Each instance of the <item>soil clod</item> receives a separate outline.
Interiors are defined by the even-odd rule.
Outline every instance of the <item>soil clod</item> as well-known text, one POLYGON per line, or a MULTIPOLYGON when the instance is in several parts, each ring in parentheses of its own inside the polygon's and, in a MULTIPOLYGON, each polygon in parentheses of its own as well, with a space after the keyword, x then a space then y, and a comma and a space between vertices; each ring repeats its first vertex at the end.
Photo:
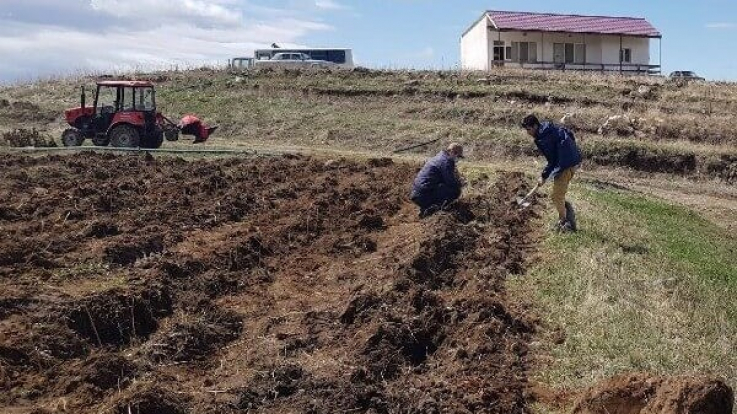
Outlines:
POLYGON ((573 411, 574 414, 731 414, 733 410, 734 396, 732 389, 723 382, 717 379, 689 377, 654 377, 643 374, 635 374, 615 377, 596 386, 580 397, 573 411))

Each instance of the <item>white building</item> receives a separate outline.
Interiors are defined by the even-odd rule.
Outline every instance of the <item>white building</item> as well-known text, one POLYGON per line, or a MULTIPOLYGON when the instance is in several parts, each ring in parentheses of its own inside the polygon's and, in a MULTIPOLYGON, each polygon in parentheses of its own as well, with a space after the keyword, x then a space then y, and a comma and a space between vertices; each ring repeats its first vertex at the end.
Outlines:
POLYGON ((651 64, 651 39, 662 39, 662 34, 643 18, 570 15, 498 11, 488 11, 461 36, 461 62, 463 70, 489 70, 499 66, 544 69, 616 71, 620 72, 653 74, 660 73, 660 57, 657 65, 651 64))

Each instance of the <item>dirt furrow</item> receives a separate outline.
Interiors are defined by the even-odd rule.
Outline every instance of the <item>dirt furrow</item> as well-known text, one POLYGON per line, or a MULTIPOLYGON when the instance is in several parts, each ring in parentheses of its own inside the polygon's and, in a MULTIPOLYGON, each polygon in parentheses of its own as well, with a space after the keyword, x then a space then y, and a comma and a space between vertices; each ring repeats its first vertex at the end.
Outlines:
POLYGON ((92 155, 84 159, 69 157, 1 157, 0 211, 11 212, 0 217, 2 261, 0 265, 0 385, 10 391, 0 396, 0 407, 15 412, 53 412, 57 411, 126 413, 285 412, 522 412, 525 405, 527 346, 535 326, 504 293, 505 276, 523 271, 529 249, 530 213, 517 211, 510 201, 524 184, 521 175, 504 174, 487 194, 467 198, 449 211, 421 221, 405 194, 417 167, 376 160, 361 162, 290 157, 186 162, 180 160, 92 155))

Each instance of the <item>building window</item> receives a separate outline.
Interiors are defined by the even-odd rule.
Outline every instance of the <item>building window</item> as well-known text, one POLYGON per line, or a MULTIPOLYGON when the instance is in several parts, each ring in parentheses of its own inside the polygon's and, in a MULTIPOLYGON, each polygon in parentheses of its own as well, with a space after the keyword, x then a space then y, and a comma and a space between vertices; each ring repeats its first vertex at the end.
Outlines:
POLYGON ((494 41, 493 56, 493 60, 496 61, 501 61, 505 60, 505 42, 503 41, 494 41))
POLYGON ((511 60, 515 62, 522 63, 537 63, 537 42, 513 42, 511 49, 511 60))
POLYGON ((507 45, 506 50, 505 60, 512 60, 512 47, 507 45))
POLYGON ((554 43, 554 63, 565 64, 584 64, 586 61, 586 44, 562 43, 554 43))
POLYGON ((620 50, 620 62, 623 63, 631 63, 632 59, 632 50, 629 48, 625 48, 620 50))

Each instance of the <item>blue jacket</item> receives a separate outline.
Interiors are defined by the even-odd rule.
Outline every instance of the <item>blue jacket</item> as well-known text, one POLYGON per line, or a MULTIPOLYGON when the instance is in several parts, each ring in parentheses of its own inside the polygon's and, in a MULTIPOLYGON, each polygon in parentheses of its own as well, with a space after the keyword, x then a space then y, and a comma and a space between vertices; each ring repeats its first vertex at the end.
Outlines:
POLYGON ((556 178, 559 173, 571 167, 577 166, 583 161, 579 150, 576 144, 574 134, 564 127, 548 122, 542 122, 534 142, 547 160, 547 164, 541 174, 543 179, 547 180, 549 177, 556 178))
POLYGON ((428 160, 417 176, 414 182, 412 192, 412 197, 426 195, 436 190, 441 184, 449 190, 460 193, 462 187, 456 175, 456 166, 455 161, 446 151, 442 151, 434 157, 428 160))

